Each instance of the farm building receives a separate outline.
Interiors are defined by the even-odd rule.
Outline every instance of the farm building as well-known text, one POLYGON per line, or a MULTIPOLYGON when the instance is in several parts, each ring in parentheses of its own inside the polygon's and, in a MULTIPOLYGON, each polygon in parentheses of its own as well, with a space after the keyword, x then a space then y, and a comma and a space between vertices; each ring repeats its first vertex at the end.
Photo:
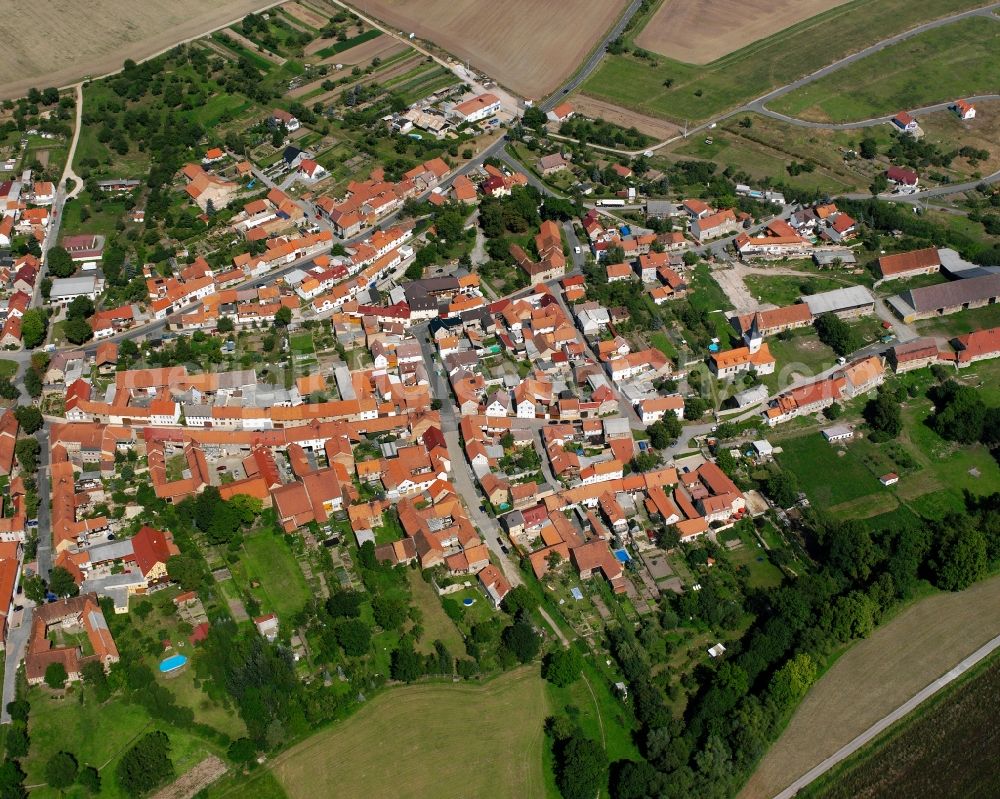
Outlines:
POLYGON ((910 289, 888 299, 888 304, 897 315, 905 322, 946 315, 969 309, 995 304, 1000 298, 1000 274, 988 274, 926 287, 910 289))
POLYGON ((883 280, 889 280, 939 272, 942 264, 938 249, 931 247, 912 251, 885 256, 878 259, 879 267, 883 280))
POLYGON ((907 343, 894 346, 888 353, 888 358, 896 373, 903 373, 928 366, 944 359, 934 339, 922 338, 907 343))
POLYGON ((813 316, 819 316, 825 313, 833 313, 843 319, 852 318, 873 313, 874 309, 875 298, 868 289, 862 286, 852 286, 844 288, 801 297, 801 301, 807 305, 813 316))

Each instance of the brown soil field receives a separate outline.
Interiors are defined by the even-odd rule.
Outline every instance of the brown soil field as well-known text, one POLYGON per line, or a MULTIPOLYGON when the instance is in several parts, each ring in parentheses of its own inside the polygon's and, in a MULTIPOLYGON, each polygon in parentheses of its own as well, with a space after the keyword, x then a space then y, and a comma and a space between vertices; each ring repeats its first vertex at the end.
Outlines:
POLYGON ((1000 577, 994 577, 959 593, 935 594, 912 605, 871 636, 848 650, 811 689, 777 742, 773 745, 740 795, 740 799, 768 799, 917 693, 1000 632, 1000 577))
POLYGON ((283 6, 284 10, 294 17, 310 26, 317 28, 322 28, 328 21, 328 19, 297 2, 290 2, 283 6))
POLYGON ((222 27, 247 14, 277 4, 266 0, 218 0, 210 4, 200 0, 172 0, 168 3, 138 3, 131 0, 101 0, 84 4, 76 0, 50 0, 41 4, 27 0, 5 0, 3 9, 6 19, 30 20, 30 24, 18 25, 17 36, 9 36, 0 54, 0 98, 19 97, 33 87, 67 86, 89 75, 95 77, 119 70, 126 59, 141 60, 222 27))
POLYGON ((584 95, 575 95, 570 101, 576 112, 583 116, 594 118, 600 118, 627 129, 633 127, 640 131, 661 141, 676 135, 681 131, 679 127, 667 121, 646 116, 634 111, 627 109, 584 95))
POLYGON ((468 0, 458 3, 453 0, 352 0, 352 5, 407 34, 413 32, 469 63, 506 87, 527 98, 540 99, 553 90, 577 68, 601 37, 613 24, 626 4, 626 0, 507 0, 468 0))
MULTIPOLYGON (((304 55, 311 55, 321 50, 339 43, 339 40, 335 38, 318 38, 307 44, 304 50, 304 55)), ((349 38, 361 34, 367 29, 361 24, 347 28, 347 35, 349 38)))
POLYGON ((383 34, 376 38, 360 44, 345 51, 336 54, 320 62, 326 64, 339 63, 351 66, 358 65, 365 66, 371 62, 373 58, 378 57, 384 61, 407 47, 407 45, 392 37, 383 34))
POLYGON ((793 25, 844 3, 849 0, 666 0, 634 40, 643 48, 685 63, 706 64, 793 25))

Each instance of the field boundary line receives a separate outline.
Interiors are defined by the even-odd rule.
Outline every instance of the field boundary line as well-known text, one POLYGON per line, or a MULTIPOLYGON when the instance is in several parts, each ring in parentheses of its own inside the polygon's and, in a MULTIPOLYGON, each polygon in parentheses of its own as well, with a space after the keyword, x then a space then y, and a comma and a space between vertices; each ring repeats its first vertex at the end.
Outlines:
POLYGON ((838 750, 832 755, 815 766, 782 791, 775 795, 774 799, 793 799, 797 792, 842 761, 860 749, 879 734, 901 719, 930 697, 952 682, 1000 647, 1000 636, 996 636, 960 662, 955 666, 838 750))
POLYGON ((605 731, 600 706, 592 686, 588 678, 585 673, 580 673, 593 699, 602 738, 602 748, 607 749, 605 731))

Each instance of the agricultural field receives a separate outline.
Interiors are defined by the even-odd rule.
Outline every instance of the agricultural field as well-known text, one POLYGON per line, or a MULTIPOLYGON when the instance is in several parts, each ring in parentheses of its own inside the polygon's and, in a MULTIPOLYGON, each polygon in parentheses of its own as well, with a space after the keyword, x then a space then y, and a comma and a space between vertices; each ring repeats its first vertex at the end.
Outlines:
POLYGON ((787 0, 776 2, 765 0, 723 0, 719 2, 708 2, 704 0, 665 0, 635 38, 636 44, 646 49, 679 61, 694 64, 707 64, 784 29, 846 2, 848 0, 787 0), (740 19, 740 25, 732 24, 734 19, 740 19))
POLYGON ((196 0, 176 0, 170 3, 136 3, 125 0, 103 0, 89 4, 63 2, 37 5, 15 0, 6 10, 13 16, 30 16, 33 24, 20 26, 17 36, 10 37, 0 57, 0 98, 12 98, 25 94, 30 87, 66 86, 88 76, 97 76, 120 69, 125 59, 141 60, 272 4, 264 0, 223 0, 209 4, 196 0), (83 30, 91 33, 81 37, 83 30))
MULTIPOLYGON (((994 577, 957 593, 936 593, 919 600, 844 653, 809 691, 780 738, 765 756, 757 770, 740 795, 740 799, 769 799, 811 768, 914 695, 1000 632, 1000 577, 994 577)), ((918 791, 892 793, 897 796, 938 796, 942 794, 918 791)), ((957 765, 953 760, 944 771, 953 775, 957 765)), ((985 727, 970 726, 970 730, 992 728, 992 722, 985 727)), ((976 792, 953 794, 957 796, 972 796, 976 792)), ((991 700, 989 710, 995 714, 995 704, 991 700)))
POLYGON ((926 32, 874 54, 770 103, 769 108, 784 114, 818 122, 845 122, 893 114, 901 109, 912 109, 967 96, 996 93, 1000 84, 1000 20, 989 22, 977 16, 926 32))
POLYGON ((1000 660, 994 655, 982 666, 932 698, 850 759, 797 794, 814 799, 872 799, 890 796, 918 796, 959 797, 996 795, 1000 788, 997 730, 995 720, 997 691, 1000 686, 1000 660))
POLYGON ((540 3, 533 0, 512 0, 503 4, 485 0, 468 0, 460 5, 448 0, 354 0, 357 8, 401 30, 432 42, 484 72, 502 85, 528 98, 540 99, 552 91, 577 68, 604 33, 610 28, 625 6, 625 0, 593 0, 540 3))
POLYGON ((353 717, 321 732, 276 758, 270 767, 290 799, 311 799, 316 796, 393 796, 399 799, 421 799, 430 795, 444 799, 484 795, 528 799, 545 796, 542 765, 543 723, 549 709, 545 687, 535 665, 505 674, 481 686, 426 684, 387 691, 362 707, 353 717))
MULTIPOLYGON (((583 86, 585 94, 677 122, 706 120, 877 42, 927 21, 982 5, 981 0, 852 0, 703 66, 699 66, 660 56, 640 57, 631 52, 608 57, 583 86)), ((745 20, 733 20, 732 28, 740 28, 745 20)))

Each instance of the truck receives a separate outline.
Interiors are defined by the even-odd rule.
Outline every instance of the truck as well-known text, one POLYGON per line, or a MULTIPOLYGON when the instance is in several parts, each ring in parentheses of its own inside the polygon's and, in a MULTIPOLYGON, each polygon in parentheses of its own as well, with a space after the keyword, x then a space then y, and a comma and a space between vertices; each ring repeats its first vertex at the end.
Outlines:
POLYGON ((603 207, 621 207, 625 206, 626 202, 624 199, 602 199, 598 200, 596 204, 603 207))

